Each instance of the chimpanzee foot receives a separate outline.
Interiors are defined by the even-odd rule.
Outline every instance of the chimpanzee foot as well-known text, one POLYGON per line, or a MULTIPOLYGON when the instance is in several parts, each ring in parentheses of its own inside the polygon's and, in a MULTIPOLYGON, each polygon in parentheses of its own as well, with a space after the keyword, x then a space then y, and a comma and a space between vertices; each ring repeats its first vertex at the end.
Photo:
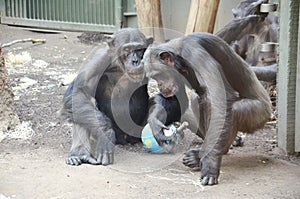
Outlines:
POLYGON ((81 165, 83 163, 93 164, 94 165, 99 164, 96 159, 88 155, 75 156, 73 155, 71 156, 69 156, 66 160, 66 164, 77 166, 81 165))
POLYGON ((111 164, 113 164, 114 160, 114 153, 112 151, 108 152, 110 151, 105 151, 101 153, 100 153, 97 158, 98 165, 99 164, 100 164, 104 166, 111 164))
MULTIPOLYGON (((106 165, 113 164, 114 160, 114 141, 106 140, 104 141, 106 142, 99 142, 96 149, 96 155, 98 164, 100 164, 106 166, 106 165)), ((103 141, 103 139, 99 140, 102 141, 103 141)))
POLYGON ((200 181, 202 185, 213 185, 218 184, 219 171, 220 169, 221 157, 219 156, 213 155, 215 156, 210 155, 206 155, 201 158, 201 176, 200 181))
POLYGON ((213 185, 218 184, 218 177, 214 176, 204 176, 204 177, 200 179, 201 184, 204 185, 213 185))
POLYGON ((242 135, 239 133, 238 133, 235 139, 232 144, 232 146, 237 147, 242 147, 244 144, 244 140, 243 142, 242 135))
POLYGON ((184 165, 189 167, 191 168, 200 167, 200 159, 199 155, 200 149, 198 148, 195 148, 191 149, 186 152, 184 157, 183 158, 183 163, 184 165))

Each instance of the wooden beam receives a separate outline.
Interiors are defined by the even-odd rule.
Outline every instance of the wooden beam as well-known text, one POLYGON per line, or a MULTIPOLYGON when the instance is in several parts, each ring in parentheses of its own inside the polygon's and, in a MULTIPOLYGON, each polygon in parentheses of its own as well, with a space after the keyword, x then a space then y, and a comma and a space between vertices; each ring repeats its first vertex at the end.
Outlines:
POLYGON ((217 12, 220 0, 191 0, 191 3, 189 16, 186 29, 186 34, 189 34, 193 32, 208 32, 213 33, 217 12))
POLYGON ((156 41, 163 42, 164 40, 163 26, 162 21, 160 4, 160 0, 135 0, 138 22, 138 26, 141 31, 147 36, 149 36, 153 37, 156 41))

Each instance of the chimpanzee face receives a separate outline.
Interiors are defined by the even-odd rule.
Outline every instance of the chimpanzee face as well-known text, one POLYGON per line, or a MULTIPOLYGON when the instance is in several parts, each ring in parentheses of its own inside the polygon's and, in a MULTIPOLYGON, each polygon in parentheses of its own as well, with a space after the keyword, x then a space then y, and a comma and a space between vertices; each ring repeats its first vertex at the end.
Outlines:
POLYGON ((176 77, 178 76, 178 72, 175 70, 174 65, 173 59, 171 54, 167 52, 162 52, 158 54, 153 54, 148 50, 147 50, 144 55, 143 63, 141 64, 145 67, 146 75, 147 77, 156 80, 158 84, 158 87, 162 95, 167 98, 170 97, 174 96, 177 92, 179 88, 178 85, 179 82, 176 77))
POLYGON ((117 60, 116 64, 118 64, 125 74, 131 80, 135 82, 141 82, 144 78, 144 68, 140 66, 143 55, 146 49, 153 41, 153 37, 147 37, 137 29, 124 29, 111 36, 107 37, 107 42, 110 49, 115 55, 115 59, 117 60))
POLYGON ((141 62, 145 51, 145 48, 137 49, 127 47, 123 49, 122 58, 122 59, 124 66, 125 73, 127 74, 130 79, 136 82, 142 81, 144 78, 144 70, 141 66, 141 62))
POLYGON ((152 75, 149 75, 149 77, 157 81, 157 84, 161 94, 166 98, 174 96, 177 92, 178 90, 178 86, 175 80, 174 76, 173 76, 169 73, 163 73, 158 71, 157 73, 152 73, 152 75))
POLYGON ((130 79, 136 82, 138 82, 144 79, 144 69, 145 68, 141 67, 141 61, 146 48, 143 47, 137 48, 137 46, 131 46, 133 45, 124 47, 121 53, 121 58, 124 66, 124 70, 130 79))

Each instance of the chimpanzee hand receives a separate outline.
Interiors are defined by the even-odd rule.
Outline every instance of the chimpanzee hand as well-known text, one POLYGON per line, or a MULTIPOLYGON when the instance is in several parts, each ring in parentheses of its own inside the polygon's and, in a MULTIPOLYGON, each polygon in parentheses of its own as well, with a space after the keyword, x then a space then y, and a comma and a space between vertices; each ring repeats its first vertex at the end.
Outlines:
POLYGON ((204 156, 203 156, 200 161, 201 163, 201 176, 200 181, 202 185, 213 185, 218 184, 218 180, 220 168, 221 160, 221 156, 208 154, 204 156))
POLYGON ((164 129, 168 130, 170 129, 161 122, 161 121, 156 118, 152 118, 148 120, 149 124, 153 134, 159 145, 166 142, 175 142, 176 138, 176 136, 175 134, 171 136, 165 136, 165 134, 163 132, 164 129))
POLYGON ((200 167, 200 155, 199 157, 200 148, 193 148, 189 150, 184 154, 183 161, 183 163, 184 165, 189 167, 192 168, 200 167))

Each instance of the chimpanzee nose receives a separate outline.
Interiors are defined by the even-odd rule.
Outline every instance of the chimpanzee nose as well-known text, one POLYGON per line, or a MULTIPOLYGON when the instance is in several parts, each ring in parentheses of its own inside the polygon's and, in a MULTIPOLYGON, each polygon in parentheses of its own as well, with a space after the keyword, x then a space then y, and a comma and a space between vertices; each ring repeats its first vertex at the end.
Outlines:
POLYGON ((132 63, 135 65, 139 64, 138 63, 138 60, 136 59, 131 61, 133 62, 132 63))
POLYGON ((132 63, 134 66, 138 66, 139 62, 139 59, 135 56, 133 56, 132 59, 132 63))

